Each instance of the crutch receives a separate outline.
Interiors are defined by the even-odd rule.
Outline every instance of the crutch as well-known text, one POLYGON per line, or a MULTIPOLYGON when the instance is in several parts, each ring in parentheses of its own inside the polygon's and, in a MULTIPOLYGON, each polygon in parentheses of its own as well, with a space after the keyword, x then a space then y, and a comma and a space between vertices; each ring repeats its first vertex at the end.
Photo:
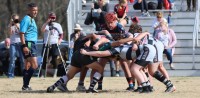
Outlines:
POLYGON ((64 65, 65 74, 66 72, 67 74, 66 64, 63 58, 58 44, 57 45, 57 46, 61 60, 64 65))
MULTIPOLYGON (((42 65, 43 65, 43 60, 45 55, 46 49, 47 48, 48 50, 47 51, 46 66, 46 68, 47 68, 48 57, 49 51, 49 37, 50 39, 49 35, 50 31, 47 36, 47 40, 45 44, 44 49, 42 56, 42 61, 40 63, 39 72, 38 73, 38 77, 39 77, 42 65), (46 47, 48 46, 48 48, 46 47)), ((46 71, 45 74, 46 76, 46 71)), ((46 69, 46 70, 47 70, 47 69, 46 69)))

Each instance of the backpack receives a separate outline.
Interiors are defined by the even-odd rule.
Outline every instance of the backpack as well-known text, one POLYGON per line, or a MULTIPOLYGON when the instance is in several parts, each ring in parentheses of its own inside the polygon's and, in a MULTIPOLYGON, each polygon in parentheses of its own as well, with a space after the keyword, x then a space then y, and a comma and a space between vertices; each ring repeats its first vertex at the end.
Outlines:
POLYGON ((148 5, 148 9, 151 10, 156 10, 157 8, 157 4, 154 2, 149 2, 148 5))
POLYGON ((93 23, 93 21, 92 14, 89 12, 88 11, 86 18, 84 22, 85 25, 89 25, 93 23))

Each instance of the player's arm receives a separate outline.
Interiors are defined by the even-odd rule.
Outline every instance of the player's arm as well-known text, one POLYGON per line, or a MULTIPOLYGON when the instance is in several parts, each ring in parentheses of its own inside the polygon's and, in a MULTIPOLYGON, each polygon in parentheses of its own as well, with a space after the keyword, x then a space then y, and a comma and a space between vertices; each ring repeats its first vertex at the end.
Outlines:
POLYGON ((107 50, 105 51, 89 51, 89 52, 83 49, 81 49, 80 53, 81 51, 81 54, 97 57, 102 57, 111 56, 111 52, 107 50))
POLYGON ((139 40, 140 40, 147 35, 151 35, 150 34, 149 32, 142 32, 144 33, 140 33, 137 37, 134 37, 139 40))

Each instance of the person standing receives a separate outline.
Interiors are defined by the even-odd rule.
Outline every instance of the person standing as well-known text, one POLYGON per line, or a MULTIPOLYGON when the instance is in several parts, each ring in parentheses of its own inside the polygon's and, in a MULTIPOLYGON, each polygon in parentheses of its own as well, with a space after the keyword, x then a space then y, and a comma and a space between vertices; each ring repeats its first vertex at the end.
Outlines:
POLYGON ((54 12, 50 12, 47 20, 43 25, 41 29, 41 30, 44 34, 44 38, 43 51, 45 54, 43 58, 44 59, 43 62, 42 69, 43 67, 42 73, 44 73, 46 68, 47 59, 46 59, 47 57, 47 53, 48 53, 48 56, 51 56, 52 57, 52 61, 51 62, 53 66, 54 72, 53 78, 54 77, 58 76, 57 75, 57 68, 56 68, 59 64, 57 59, 59 55, 59 49, 58 51, 59 46, 63 38, 63 32, 62 27, 59 23, 55 22, 56 20, 56 14, 54 12), (46 51, 49 51, 49 54, 48 52, 46 51), (45 48, 45 51, 44 50, 45 48))
POLYGON ((19 18, 20 17, 16 14, 13 14, 11 17, 10 23, 9 26, 9 31, 11 44, 10 47, 10 59, 8 73, 8 78, 14 78, 15 62, 17 57, 19 57, 20 61, 20 65, 21 71, 23 70, 24 66, 24 61, 22 52, 21 47, 20 35, 19 32, 20 26, 19 21, 20 23, 19 18))
POLYGON ((38 8, 36 4, 34 3, 29 3, 27 7, 28 13, 29 14, 25 15, 20 24, 20 39, 22 44, 22 48, 24 56, 25 62, 25 69, 23 71, 23 84, 22 89, 23 91, 27 91, 32 90, 32 89, 29 84, 31 78, 33 74, 35 69, 38 67, 37 60, 37 49, 36 44, 37 42, 38 32, 36 23, 34 19, 37 15, 38 11, 38 8))

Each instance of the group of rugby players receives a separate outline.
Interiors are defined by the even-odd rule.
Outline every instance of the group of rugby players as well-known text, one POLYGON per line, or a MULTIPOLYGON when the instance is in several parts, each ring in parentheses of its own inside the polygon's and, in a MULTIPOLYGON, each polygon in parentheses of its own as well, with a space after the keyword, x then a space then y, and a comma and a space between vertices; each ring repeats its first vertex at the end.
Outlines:
MULTIPOLYGON (((175 86, 172 83, 169 79, 169 76, 166 70, 163 66, 163 53, 164 47, 163 43, 156 39, 151 37, 148 32, 142 32, 142 28, 137 23, 137 17, 132 18, 133 23, 130 27, 129 32, 125 31, 124 27, 121 23, 117 21, 117 16, 113 13, 107 13, 105 16, 106 25, 105 30, 100 31, 96 33, 90 34, 85 37, 80 37, 75 43, 75 50, 73 54, 71 62, 71 66, 65 75, 62 77, 55 83, 51 86, 47 88, 47 92, 53 92, 55 88, 56 88, 62 91, 67 91, 67 82, 74 77, 77 73, 82 71, 84 69, 83 67, 91 68, 93 71, 91 80, 89 88, 85 91, 88 93, 92 92, 93 93, 99 92, 94 88, 98 81, 102 82, 103 76, 104 68, 109 59, 115 59, 119 60, 124 71, 129 86, 126 90, 133 90, 142 93, 148 93, 154 91, 152 83, 152 79, 149 77, 153 77, 164 84, 166 88, 165 92, 172 92, 176 90, 175 86), (137 81, 137 89, 134 89, 135 81, 137 81)), ((102 86, 101 88, 97 90, 102 90, 102 86)))

